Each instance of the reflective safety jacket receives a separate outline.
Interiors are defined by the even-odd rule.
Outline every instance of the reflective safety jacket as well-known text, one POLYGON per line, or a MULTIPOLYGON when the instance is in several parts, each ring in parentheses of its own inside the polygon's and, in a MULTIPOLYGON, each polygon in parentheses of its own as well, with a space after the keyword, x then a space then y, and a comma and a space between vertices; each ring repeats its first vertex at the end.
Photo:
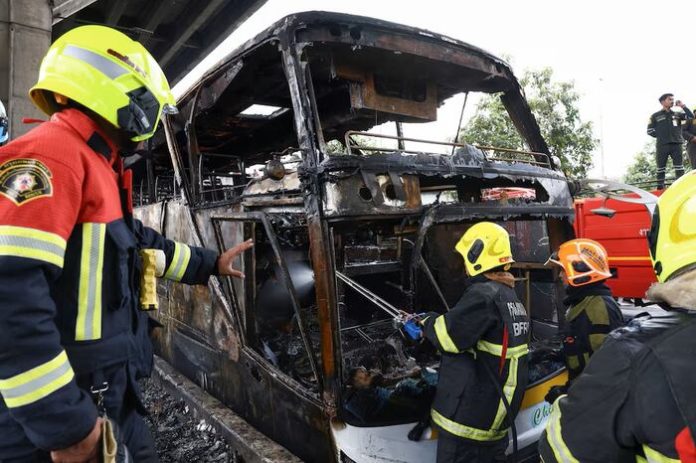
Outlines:
POLYGON ((205 283, 215 268, 217 253, 164 239, 161 235, 133 220, 127 195, 129 172, 119 173, 120 160, 113 145, 100 132, 96 124, 79 110, 69 109, 57 114, 25 135, 0 149, 0 396, 0 460, 26 454, 32 448, 48 450, 68 447, 86 436, 95 423, 97 412, 88 390, 102 370, 112 371, 120 365, 128 371, 128 387, 109 387, 105 399, 107 407, 118 407, 125 399, 127 388, 136 392, 135 377, 149 374, 152 360, 152 347, 148 338, 148 316, 138 309, 139 248, 157 248, 166 252, 166 278, 187 283, 205 283))
POLYGON ((458 437, 479 443, 497 441, 506 437, 510 421, 516 416, 508 417, 501 397, 500 388, 504 391, 513 416, 518 413, 526 386, 528 372, 527 361, 530 320, 528 314, 514 291, 514 279, 510 273, 495 273, 497 281, 491 281, 483 274, 471 279, 473 284, 465 291, 457 304, 446 314, 429 313, 424 322, 424 334, 438 349, 442 355, 436 394, 430 416, 441 430, 458 437))
POLYGON ((601 281, 593 284, 577 287, 569 286, 564 304, 568 307, 566 314, 566 327, 564 331, 563 350, 569 373, 569 379, 572 380, 579 376, 593 354, 601 346, 609 332, 624 325, 622 314, 618 306, 612 297, 610 289, 601 281))
POLYGON ((696 380, 696 370, 693 365, 696 348, 696 315, 674 313, 663 317, 642 317, 632 320, 628 325, 609 334, 603 346, 594 356, 582 375, 573 382, 567 394, 556 400, 539 448, 544 462, 582 463, 627 462, 674 463, 679 462, 677 451, 679 437, 686 427, 696 436, 696 396, 693 391, 696 380))
POLYGON ((656 146, 672 144, 677 144, 681 145, 684 141, 683 132, 694 117, 693 113, 685 105, 682 112, 675 112, 671 110, 661 110, 654 113, 650 116, 647 128, 647 134, 652 137, 656 138, 656 146))

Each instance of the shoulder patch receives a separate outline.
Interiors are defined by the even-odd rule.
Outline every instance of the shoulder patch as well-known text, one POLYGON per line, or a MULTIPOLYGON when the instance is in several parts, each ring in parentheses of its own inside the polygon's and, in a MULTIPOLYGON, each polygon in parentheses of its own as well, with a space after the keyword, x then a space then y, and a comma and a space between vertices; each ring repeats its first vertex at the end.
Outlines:
POLYGON ((51 197, 53 194, 52 183, 51 184, 52 172, 39 160, 23 158, 8 161, 0 165, 0 195, 4 196, 13 202, 15 205, 20 206, 28 202, 44 197, 51 197))

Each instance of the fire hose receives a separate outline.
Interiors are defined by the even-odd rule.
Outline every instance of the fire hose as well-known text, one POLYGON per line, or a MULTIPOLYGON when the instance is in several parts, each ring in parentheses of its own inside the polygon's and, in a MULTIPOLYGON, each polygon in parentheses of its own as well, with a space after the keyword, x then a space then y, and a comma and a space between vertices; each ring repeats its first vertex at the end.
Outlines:
MULTIPOLYGON (((409 314, 396 308, 379 296, 340 272, 336 271, 336 276, 347 285, 363 296, 398 322, 402 324, 405 332, 413 339, 419 339, 422 335, 422 330, 416 322, 420 314, 409 314)), ((511 461, 515 462, 517 458, 518 446, 517 430, 513 419, 509 419, 512 415, 510 405, 504 393, 500 380, 490 366, 484 362, 485 367, 498 393, 502 400, 511 429, 512 435, 513 452, 511 456, 511 461)))
POLYGON ((336 270, 336 277, 367 299, 380 309, 386 313, 396 322, 401 326, 409 337, 416 340, 422 337, 422 330, 417 323, 419 314, 410 314, 398 309, 394 306, 376 294, 342 273, 336 270))

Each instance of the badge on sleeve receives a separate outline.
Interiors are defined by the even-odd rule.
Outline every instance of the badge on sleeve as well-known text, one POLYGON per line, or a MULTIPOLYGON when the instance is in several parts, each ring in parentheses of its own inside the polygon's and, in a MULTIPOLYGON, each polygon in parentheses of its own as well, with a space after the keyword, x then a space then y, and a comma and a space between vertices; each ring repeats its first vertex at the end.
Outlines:
POLYGON ((30 201, 44 197, 51 197, 53 193, 51 180, 52 176, 51 171, 40 161, 33 159, 15 159, 6 162, 0 165, 0 194, 11 200, 15 205, 20 206, 30 201))

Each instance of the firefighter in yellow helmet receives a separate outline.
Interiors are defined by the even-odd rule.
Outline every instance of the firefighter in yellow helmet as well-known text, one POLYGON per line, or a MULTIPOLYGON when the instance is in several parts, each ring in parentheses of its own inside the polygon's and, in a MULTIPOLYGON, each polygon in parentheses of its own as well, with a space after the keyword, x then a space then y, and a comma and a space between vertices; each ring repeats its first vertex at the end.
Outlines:
POLYGON ((1 100, 0 103, 0 146, 6 144, 9 139, 9 122, 5 108, 1 100))
POLYGON ((67 32, 51 46, 41 65, 39 77, 29 96, 51 118, 0 149, 0 331, 0 462, 52 461, 57 463, 101 461, 98 443, 116 424, 120 461, 128 457, 137 462, 157 461, 151 437, 140 415, 143 411, 136 379, 149 375, 152 367, 152 347, 148 338, 149 317, 139 309, 140 249, 155 249, 164 255, 164 278, 190 284, 205 284, 212 274, 242 276, 229 263, 252 243, 244 243, 222 254, 168 240, 132 217, 131 173, 123 167, 120 153, 153 136, 161 115, 175 111, 174 100, 164 73, 143 46, 117 31, 99 26, 85 26, 67 32))
POLYGON ((442 354, 438 385, 431 413, 432 422, 439 428, 437 463, 482 462, 505 461, 505 451, 508 444, 507 432, 519 409, 527 381, 527 361, 530 320, 525 308, 516 295, 514 277, 508 271, 513 261, 509 235, 503 227, 489 222, 482 222, 469 227, 455 247, 462 256, 470 283, 457 304, 446 314, 431 312, 422 321, 424 335, 442 354), (501 398, 500 390, 505 390, 505 402, 501 398))
POLYGON ((600 350, 596 352, 580 377, 575 380, 566 395, 556 400, 544 434, 540 442, 540 453, 544 462, 648 462, 653 463, 696 462, 693 441, 696 430, 696 370, 694 366, 696 341, 696 171, 679 179, 665 191, 658 201, 648 239, 651 257, 658 282, 648 290, 647 297, 667 310, 663 315, 637 317, 626 326, 609 334, 600 350))
POLYGON ((566 296, 563 302, 567 308, 563 336, 563 351, 569 374, 569 383, 561 386, 554 386, 545 399, 551 404, 560 395, 566 393, 571 382, 580 375, 592 355, 599 349, 609 332, 624 325, 622 314, 605 281, 612 276, 609 267, 607 252, 601 244, 590 239, 582 238, 568 241, 560 246, 558 252, 549 257, 549 262, 561 267, 561 274, 566 285, 566 296))

